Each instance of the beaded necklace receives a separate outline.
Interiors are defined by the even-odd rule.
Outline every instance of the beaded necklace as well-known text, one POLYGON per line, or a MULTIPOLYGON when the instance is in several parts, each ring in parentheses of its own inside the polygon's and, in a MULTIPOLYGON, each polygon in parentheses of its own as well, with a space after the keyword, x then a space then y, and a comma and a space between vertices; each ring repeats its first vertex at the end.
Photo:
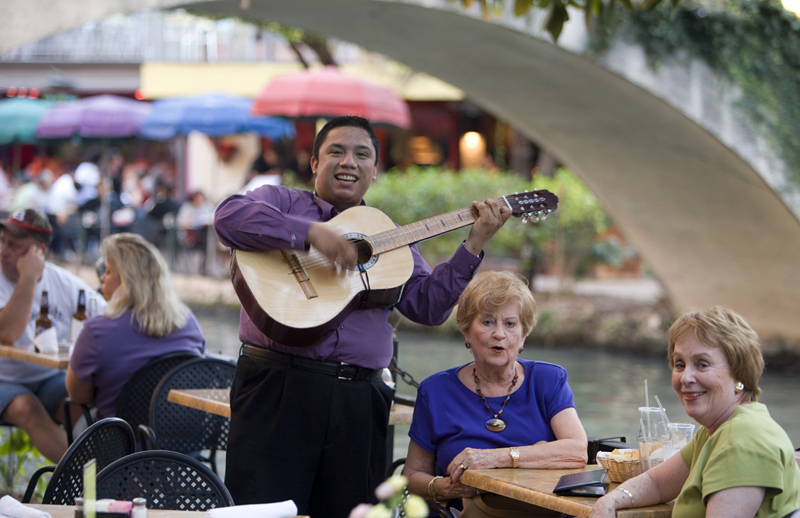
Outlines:
POLYGON ((505 400, 504 400, 498 413, 493 413, 488 403, 486 398, 482 393, 479 386, 480 380, 476 373, 476 369, 473 366, 473 378, 476 385, 476 392, 481 398, 486 408, 493 417, 486 422, 486 428, 493 432, 501 432, 506 426, 505 422, 499 418, 511 396, 513 388, 517 382, 519 377, 516 371, 516 364, 515 367, 515 372, 505 400))

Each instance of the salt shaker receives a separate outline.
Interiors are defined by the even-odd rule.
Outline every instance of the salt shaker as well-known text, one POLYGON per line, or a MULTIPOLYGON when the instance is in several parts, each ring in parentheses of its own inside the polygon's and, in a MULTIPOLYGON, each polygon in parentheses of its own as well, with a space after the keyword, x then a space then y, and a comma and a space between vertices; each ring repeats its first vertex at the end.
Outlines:
POLYGON ((133 504, 133 508, 131 514, 131 518, 147 518, 147 514, 146 499, 139 497, 132 500, 133 504))

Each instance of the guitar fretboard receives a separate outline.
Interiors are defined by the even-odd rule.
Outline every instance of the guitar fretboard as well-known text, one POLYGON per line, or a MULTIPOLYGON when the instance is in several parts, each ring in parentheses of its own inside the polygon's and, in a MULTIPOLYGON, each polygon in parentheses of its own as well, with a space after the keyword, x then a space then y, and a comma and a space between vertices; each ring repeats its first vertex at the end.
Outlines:
POLYGON ((471 225, 477 221, 478 215, 474 207, 468 207, 430 218, 375 234, 367 238, 370 243, 375 254, 383 253, 419 242, 471 225))

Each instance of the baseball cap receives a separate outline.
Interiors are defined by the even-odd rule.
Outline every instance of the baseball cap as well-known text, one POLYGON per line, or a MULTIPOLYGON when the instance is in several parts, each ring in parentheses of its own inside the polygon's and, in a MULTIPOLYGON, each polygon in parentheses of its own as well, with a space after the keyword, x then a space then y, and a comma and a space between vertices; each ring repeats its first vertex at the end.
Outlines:
POLYGON ((30 237, 43 243, 49 246, 52 236, 52 227, 49 222, 47 217, 39 211, 34 209, 15 210, 7 219, 0 220, 0 226, 6 231, 18 238, 30 237))

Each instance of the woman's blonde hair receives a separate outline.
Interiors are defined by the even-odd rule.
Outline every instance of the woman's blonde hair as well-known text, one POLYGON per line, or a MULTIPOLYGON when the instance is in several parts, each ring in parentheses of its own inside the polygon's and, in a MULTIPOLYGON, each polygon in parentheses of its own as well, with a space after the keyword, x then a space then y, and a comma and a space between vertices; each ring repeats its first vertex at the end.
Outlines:
POLYGON ((117 272, 120 278, 120 283, 104 312, 106 316, 117 318, 130 309, 132 313, 132 324, 137 321, 141 331, 148 336, 165 336, 184 326, 187 320, 188 309, 180 300, 173 287, 171 276, 167 265, 160 252, 149 242, 139 235, 131 233, 120 233, 111 235, 104 239, 101 249, 106 264, 117 272))
POLYGON ((518 305, 520 314, 520 322, 523 332, 523 336, 527 336, 536 324, 536 302, 525 278, 515 273, 508 271, 488 271, 477 274, 470 282, 458 300, 457 319, 457 325, 462 333, 467 333, 476 317, 487 310, 498 308, 512 301, 518 305))
POLYGON ((670 369, 674 369, 674 348, 677 341, 687 332, 693 332, 697 339, 706 346, 723 349, 735 380, 743 383, 743 402, 755 402, 761 392, 758 382, 764 367, 761 345, 758 335, 742 317, 733 311, 723 306, 714 306, 703 310, 688 312, 678 318, 671 326, 668 332, 668 358, 670 369))

